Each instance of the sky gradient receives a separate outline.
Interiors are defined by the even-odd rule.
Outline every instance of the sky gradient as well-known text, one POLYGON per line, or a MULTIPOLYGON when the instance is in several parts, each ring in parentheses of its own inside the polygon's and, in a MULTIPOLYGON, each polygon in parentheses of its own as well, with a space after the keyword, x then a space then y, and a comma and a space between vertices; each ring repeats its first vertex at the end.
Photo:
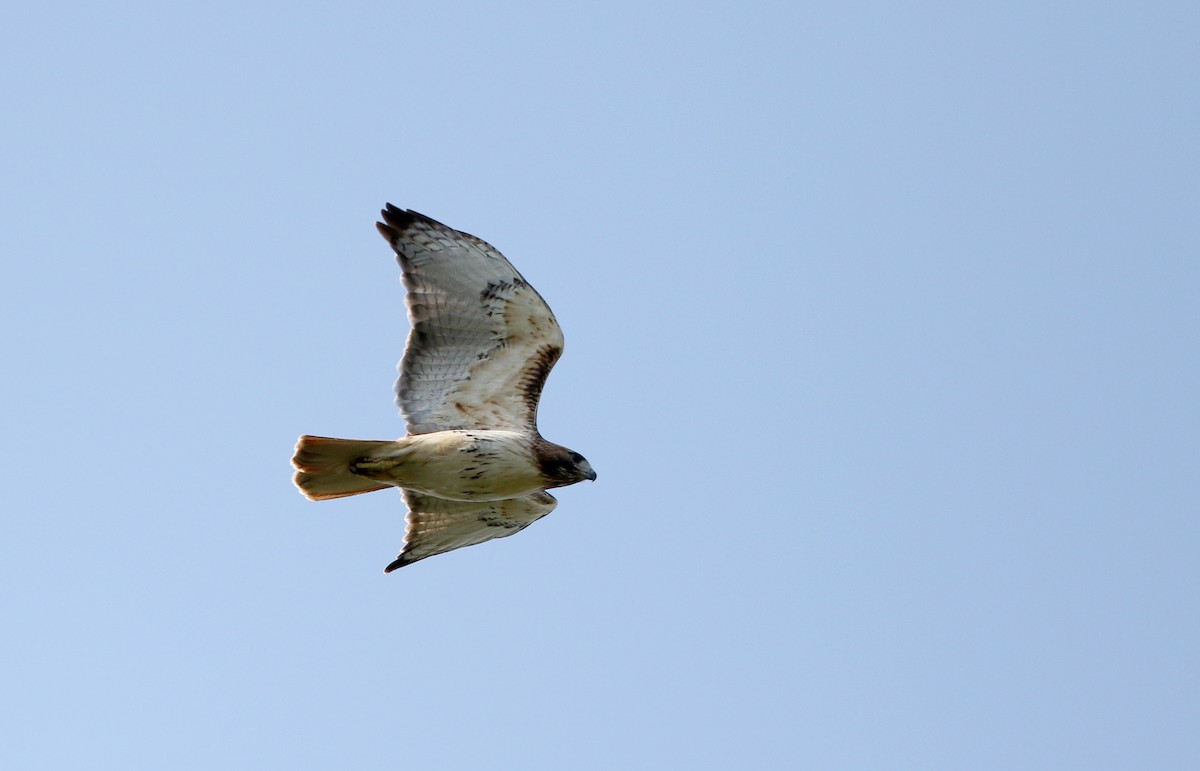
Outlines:
POLYGON ((1200 560, 1200 355, 1200 99, 1200 7, 1192 3, 513 3, 163 4, 66 2, 9 9, 0 54, 4 284, 6 536, 0 541, 3 767, 29 769, 498 768, 1193 769, 1200 766, 1200 560), (541 432, 589 457, 600 480, 560 491, 557 511, 519 535, 382 574, 401 546, 404 507, 394 491, 314 504, 294 491, 288 459, 299 433, 389 439, 404 432, 390 393, 408 327, 394 258, 372 225, 388 200, 482 237, 501 249, 556 310, 567 344, 541 401, 541 432))

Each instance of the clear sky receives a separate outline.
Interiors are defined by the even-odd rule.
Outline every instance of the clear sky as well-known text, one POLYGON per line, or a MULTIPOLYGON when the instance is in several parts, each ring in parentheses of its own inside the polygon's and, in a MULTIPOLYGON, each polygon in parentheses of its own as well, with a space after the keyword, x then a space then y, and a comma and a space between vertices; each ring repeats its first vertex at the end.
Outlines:
POLYGON ((19 3, 6 11, 0 54, 0 249, 4 264, 4 536, 0 539, 1 767, 28 769, 621 769, 1192 769, 1200 767, 1200 355, 1200 6, 1193 2, 819 3, 66 3, 19 3), (372 223, 387 200, 492 241, 551 302, 568 339, 541 406, 542 433, 589 456, 600 480, 561 491, 558 511, 518 536, 382 574, 402 543, 404 505, 394 491, 312 504, 291 487, 289 457, 299 433, 386 439, 404 432, 390 393, 407 329, 396 263, 372 223))

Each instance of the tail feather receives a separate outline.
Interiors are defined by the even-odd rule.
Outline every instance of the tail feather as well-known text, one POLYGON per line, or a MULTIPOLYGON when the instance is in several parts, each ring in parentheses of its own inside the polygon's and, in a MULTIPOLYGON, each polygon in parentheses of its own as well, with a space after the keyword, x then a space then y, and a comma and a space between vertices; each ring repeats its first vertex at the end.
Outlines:
POLYGON ((293 478, 294 483, 305 497, 311 500, 323 500, 344 497, 384 489, 390 486, 355 474, 351 471, 351 463, 371 452, 391 444, 387 441, 353 440, 303 435, 298 441, 292 463, 297 470, 293 478))

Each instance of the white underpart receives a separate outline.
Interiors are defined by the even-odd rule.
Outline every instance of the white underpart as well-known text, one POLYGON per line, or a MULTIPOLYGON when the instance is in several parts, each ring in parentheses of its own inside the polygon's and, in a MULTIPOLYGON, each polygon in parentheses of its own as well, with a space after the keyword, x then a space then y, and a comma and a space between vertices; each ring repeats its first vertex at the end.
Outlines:
POLYGON ((542 490, 545 482, 532 456, 527 436, 519 432, 498 430, 453 430, 406 437, 360 461, 359 466, 370 471, 370 478, 428 495, 454 501, 494 501, 520 497, 542 490))

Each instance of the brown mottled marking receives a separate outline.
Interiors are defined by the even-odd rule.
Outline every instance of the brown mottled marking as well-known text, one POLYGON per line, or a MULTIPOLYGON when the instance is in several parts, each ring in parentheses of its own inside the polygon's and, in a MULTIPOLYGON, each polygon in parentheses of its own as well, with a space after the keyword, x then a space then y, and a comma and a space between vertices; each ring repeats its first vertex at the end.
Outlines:
POLYGON ((525 402, 531 414, 535 416, 540 397, 549 373, 562 353, 562 348, 547 345, 538 349, 527 365, 522 376, 520 387, 524 395, 525 402))

